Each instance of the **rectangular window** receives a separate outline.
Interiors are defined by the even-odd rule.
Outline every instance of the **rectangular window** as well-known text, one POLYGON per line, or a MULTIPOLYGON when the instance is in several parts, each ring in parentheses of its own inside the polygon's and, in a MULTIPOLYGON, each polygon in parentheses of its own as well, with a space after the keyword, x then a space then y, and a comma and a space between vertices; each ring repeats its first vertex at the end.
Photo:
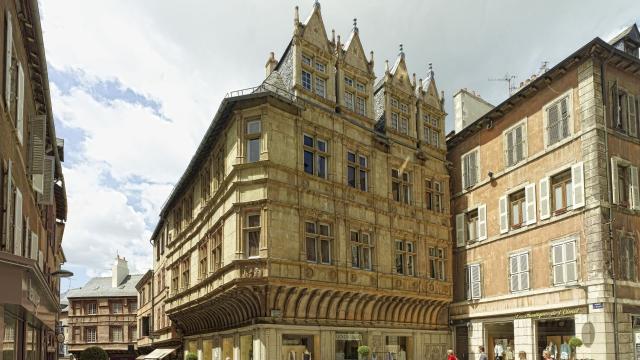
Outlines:
POLYGON ((623 89, 618 87, 616 80, 613 84, 611 93, 612 105, 612 111, 613 127, 617 130, 634 137, 638 136, 638 104, 635 96, 623 89))
POLYGON ((415 257, 416 255, 414 242, 410 241, 396 240, 395 243, 395 272, 398 274, 413 276, 415 275, 415 257))
POLYGON ((640 198, 638 172, 638 167, 631 165, 630 162, 620 158, 614 157, 611 160, 612 184, 613 203, 619 206, 636 210, 640 210, 640 198))
POLYGON ((465 189, 469 188, 473 186, 478 182, 479 172, 479 151, 476 149, 462 156, 462 168, 463 188, 465 189))
POLYGON ((256 213, 252 213, 247 215, 245 221, 246 221, 245 225, 244 230, 246 245, 246 254, 247 258, 254 258, 259 256, 260 242, 260 238, 261 222, 260 215, 256 213))
POLYGON ((312 64, 312 58, 304 54, 302 56, 302 63, 305 65, 311 66, 312 64))
POLYGON ((509 195, 509 199, 510 225, 512 229, 516 229, 526 224, 526 210, 525 193, 524 189, 509 195))
POLYGON ((111 305, 111 310, 112 314, 122 314, 123 312, 122 303, 120 302, 112 302, 111 305))
POLYGON ((360 115, 365 116, 366 114, 366 102, 365 98, 358 96, 356 98, 356 113, 360 115))
POLYGON ((399 101, 395 98, 391 98, 391 106, 397 109, 399 109, 399 101))
POLYGON ((560 214, 565 212, 572 207, 573 197, 572 190, 573 186, 572 183, 571 170, 567 170, 551 178, 551 198, 553 213, 556 214, 560 214))
POLYGON ((570 135, 570 110, 569 97, 568 95, 547 106, 545 110, 547 117, 547 146, 552 145, 566 138, 570 135))
POLYGON ((316 71, 324 73, 326 71, 326 67, 325 64, 317 61, 316 60, 315 65, 316 71))
POLYGON ((305 222, 305 241, 306 257, 307 261, 325 264, 332 264, 332 253, 331 255, 332 239, 330 225, 325 223, 313 222, 305 222))
POLYGON ((311 91, 312 89, 312 76, 309 72, 302 70, 302 85, 305 90, 311 91))
POLYGON ((479 222, 478 210, 474 209, 466 213, 466 217, 467 231, 466 238, 469 243, 472 243, 478 240, 479 234, 478 228, 479 222))
POLYGON ((455 218, 456 247, 464 246, 466 242, 472 243, 476 241, 487 240, 486 204, 479 204, 477 208, 457 214, 455 218))
POLYGON ((576 244, 574 240, 567 242, 552 246, 553 282, 554 280, 554 285, 564 284, 577 281, 577 273, 576 244))
POLYGON ((442 202, 443 194, 442 188, 442 184, 440 181, 430 180, 425 180, 425 201, 427 209, 437 212, 443 212, 442 202))
POLYGON ((137 304, 134 300, 134 302, 129 302, 128 304, 130 313, 131 313, 135 314, 137 311, 137 304))
POLYGON ((190 260, 189 255, 184 259, 182 260, 181 267, 181 289, 187 289, 190 285, 190 260))
POLYGON ((303 167, 305 172, 325 179, 327 178, 328 154, 328 145, 326 141, 322 139, 313 137, 305 134, 303 137, 303 167))
POLYGON ((365 92, 366 88, 365 89, 365 84, 358 82, 356 82, 356 88, 358 92, 365 92))
POLYGON ((372 259, 373 247, 369 233, 356 230, 351 230, 350 235, 351 249, 352 267, 367 270, 372 270, 372 259))
POLYGON ((215 231, 211 237, 211 271, 213 272, 221 268, 222 264, 222 228, 220 227, 215 231))
POLYGON ((172 294, 176 294, 179 290, 179 267, 178 265, 174 265, 171 270, 171 288, 172 294))
POLYGON ((411 204, 411 174, 407 172, 400 173, 400 171, 396 169, 392 169, 392 195, 394 200, 406 204, 411 204))
POLYGON ((397 130, 399 130, 399 114, 395 112, 392 112, 391 117, 391 128, 397 130))
POLYGON ((86 327, 85 330, 85 342, 89 343, 93 343, 97 342, 97 332, 96 327, 86 327))
POLYGON ((405 117, 401 117, 400 126, 400 132, 405 135, 408 134, 408 119, 405 117))
POLYGON ((631 236, 623 236, 618 239, 619 247, 619 279, 629 281, 637 281, 637 247, 635 243, 635 238, 631 236))
POLYGON ((252 163, 260 160, 261 144, 261 120, 253 120, 247 121, 246 133, 247 143, 247 162, 252 163))
POLYGON ((363 191, 368 191, 368 160, 366 156, 351 152, 347 151, 347 183, 350 187, 357 188, 363 191))
POLYGON ((512 292, 517 292, 521 291, 528 290, 530 286, 529 277, 529 253, 522 253, 520 254, 513 255, 509 257, 510 279, 510 286, 512 292))
POLYGON ((476 300, 481 298, 482 287, 482 283, 481 270, 480 264, 475 264, 471 265, 468 265, 465 270, 466 270, 466 284, 467 300, 476 300))
POLYGON ((346 86, 352 87, 354 86, 354 82, 353 79, 350 78, 345 76, 344 79, 344 81, 346 86))
POLYGON ((504 136, 505 146, 505 153, 506 163, 507 167, 514 166, 525 158, 526 154, 526 128, 524 124, 522 124, 506 132, 504 136))
POLYGON ((111 326, 110 329, 110 337, 112 342, 123 342, 124 340, 123 332, 123 328, 120 326, 111 326))
POLYGON ((87 315, 93 315, 97 314, 97 303, 95 302, 90 302, 86 304, 86 309, 87 315))
POLYGON ((322 97, 326 97, 326 83, 325 79, 318 77, 316 77, 315 86, 315 90, 316 94, 322 97))
POLYGON ((208 246, 207 241, 203 241, 205 242, 201 243, 198 249, 199 269, 198 274, 200 279, 204 279, 207 275, 208 269, 208 246))
POLYGON ((346 92, 345 90, 344 97, 345 107, 350 110, 353 111, 354 109, 354 94, 350 92, 346 92))
POLYGON ((430 278, 443 281, 446 279, 446 253, 443 248, 435 247, 430 247, 429 250, 430 272, 430 278))

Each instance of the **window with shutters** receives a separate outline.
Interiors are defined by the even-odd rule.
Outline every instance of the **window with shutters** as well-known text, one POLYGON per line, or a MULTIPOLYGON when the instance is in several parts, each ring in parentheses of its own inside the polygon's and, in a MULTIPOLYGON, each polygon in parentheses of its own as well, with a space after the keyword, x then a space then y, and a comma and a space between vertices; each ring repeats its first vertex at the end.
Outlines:
POLYGON ((439 280, 442 281, 446 280, 446 253, 444 248, 436 247, 429 247, 429 257, 430 271, 429 275, 431 279, 439 280))
POLYGON ((393 199, 398 202, 406 204, 411 204, 411 174, 408 172, 401 172, 397 169, 392 169, 391 173, 392 193, 393 199))
POLYGON ((640 200, 638 174, 638 168, 634 166, 628 161, 614 156, 611 160, 612 186, 613 203, 618 205, 618 206, 636 210, 640 210, 640 200))
POLYGON ((245 241, 246 247, 245 254, 247 258, 254 258, 259 257, 260 244, 261 224, 261 217, 259 213, 250 213, 245 216, 244 226, 243 230, 245 241))
POLYGON ((332 264, 332 249, 333 237, 330 224, 314 221, 305 221, 305 243, 306 259, 308 262, 312 262, 324 264, 332 264))
POLYGON ((564 214, 565 212, 582 207, 585 203, 584 190, 584 184, 583 163, 579 162, 572 165, 571 168, 561 171, 549 177, 546 177, 540 180, 540 204, 540 219, 544 220, 552 216, 564 214))
POLYGON ((425 201, 427 209, 432 211, 439 212, 443 212, 443 195, 444 197, 443 188, 443 182, 434 180, 428 178, 425 182, 425 201))
POLYGON ((515 165, 524 160, 527 155, 527 143, 526 120, 521 122, 514 127, 511 128, 504 133, 504 143, 506 167, 510 167, 515 165))
POLYGON ((397 240, 395 242, 395 273, 405 275, 411 276, 415 276, 415 268, 416 254, 415 243, 411 241, 397 240))
POLYGON ((546 123, 546 146, 551 146, 567 138, 571 135, 572 118, 572 110, 571 97, 570 93, 561 96, 561 97, 550 104, 544 107, 544 111, 546 123))
POLYGON ((89 343, 93 343, 97 342, 97 331, 96 327, 85 327, 85 342, 89 343))
POLYGON ((256 162, 260 160, 261 146, 261 142, 262 128, 260 119, 251 119, 246 122, 246 162, 251 163, 256 162))
POLYGON ((612 83, 611 92, 612 124, 613 128, 619 131, 635 137, 638 136, 638 98, 628 91, 618 86, 617 81, 612 83))
POLYGON ((188 255, 181 261, 180 268, 181 273, 180 284, 180 289, 187 289, 190 285, 190 255, 188 255))
POLYGON ((475 186, 479 179, 480 170, 479 165, 479 149, 475 149, 463 155, 461 160, 462 166, 462 181, 463 189, 465 189, 475 186))
POLYGON ((305 134, 303 136, 303 168, 306 173, 317 176, 321 178, 326 179, 328 175, 328 144, 326 140, 305 134))
POLYGON ((360 154, 356 152, 347 151, 347 183, 350 187, 359 189, 362 191, 368 191, 368 181, 369 173, 368 160, 367 156, 360 154))
POLYGON ((551 177, 551 202, 553 214, 562 214, 572 207, 573 203, 573 187, 571 174, 571 170, 567 170, 557 175, 551 177))
POLYGON ((577 265, 576 242, 574 240, 553 245, 552 248, 553 280, 554 285, 560 285, 570 283, 577 281, 577 265))
POLYGON ((359 230, 350 230, 351 256, 351 267, 366 270, 371 270, 372 266, 373 246, 370 234, 359 230))
POLYGON ((527 290, 530 288, 529 273, 529 252, 521 253, 510 256, 509 260, 510 284, 511 292, 518 292, 527 290))
POLYGON ((516 229, 524 225, 526 220, 526 210, 525 193, 524 189, 509 195, 509 203, 510 221, 510 225, 511 229, 516 229))
POLYGON ((475 264, 469 265, 465 268, 466 277, 465 275, 465 280, 466 296, 467 300, 476 300, 481 298, 482 294, 482 283, 481 268, 480 264, 475 264))
POLYGON ((463 246, 468 243, 469 244, 487 239, 486 205, 481 203, 478 207, 456 215, 455 225, 456 227, 456 246, 463 246))
POLYGON ((209 267, 208 266, 208 243, 209 242, 205 241, 200 244, 198 251, 199 267, 198 274, 200 279, 202 279, 206 277, 208 272, 209 267))
POLYGON ((618 264, 619 262, 618 271, 618 275, 620 280, 637 281, 637 248, 635 238, 632 236, 621 236, 618 240, 619 251, 618 264))
POLYGON ((211 237, 211 245, 210 263, 212 272, 216 271, 221 268, 222 264, 222 226, 219 226, 217 230, 214 231, 211 237))

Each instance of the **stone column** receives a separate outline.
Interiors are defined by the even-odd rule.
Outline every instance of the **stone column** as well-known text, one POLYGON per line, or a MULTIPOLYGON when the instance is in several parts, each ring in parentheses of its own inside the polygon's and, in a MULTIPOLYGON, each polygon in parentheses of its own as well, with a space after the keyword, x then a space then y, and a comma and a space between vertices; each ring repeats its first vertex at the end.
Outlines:
POLYGON ((479 321, 471 321, 471 327, 469 330, 469 360, 473 360, 474 359, 478 360, 480 355, 478 348, 480 346, 485 346, 485 350, 487 350, 487 346, 484 342, 484 326, 483 322, 479 321))
POLYGON ((526 352, 527 358, 529 360, 535 360, 537 356, 536 351, 535 323, 531 318, 526 318, 524 319, 516 319, 513 321, 514 337, 514 354, 516 359, 518 359, 518 353, 522 351, 526 352))

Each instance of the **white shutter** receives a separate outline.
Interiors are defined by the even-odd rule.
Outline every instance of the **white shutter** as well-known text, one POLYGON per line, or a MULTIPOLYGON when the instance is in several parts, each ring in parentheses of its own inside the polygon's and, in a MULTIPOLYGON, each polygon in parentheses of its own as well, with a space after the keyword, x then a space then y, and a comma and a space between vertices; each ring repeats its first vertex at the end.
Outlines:
POLYGON ((540 220, 548 219, 550 216, 550 192, 549 185, 550 185, 548 176, 540 180, 540 185, 539 183, 540 189, 540 220))
POLYGON ((629 135, 633 136, 637 136, 637 124, 636 114, 637 110, 636 107, 635 96, 630 94, 629 94, 627 98, 628 108, 628 125, 629 135))
POLYGON ((46 128, 46 115, 39 115, 31 118, 29 125, 30 141, 30 163, 29 168, 32 179, 32 185, 35 191, 41 194, 44 192, 44 162, 45 150, 46 128))
POLYGON ((29 219, 27 216, 24 223, 25 232, 24 230, 25 238, 23 242, 24 246, 22 250, 23 253, 21 255, 28 258, 30 256, 31 246, 31 232, 29 223, 29 219))
POLYGON ((573 208, 577 208, 581 207, 585 205, 584 176, 584 170, 583 161, 575 164, 571 166, 572 186, 573 208))
POLYGON ((473 299, 481 299, 481 278, 480 265, 478 264, 469 266, 470 272, 471 297, 473 299))
MULTIPOLYGON (((9 246, 11 242, 10 235, 11 237, 12 219, 12 202, 13 195, 12 172, 12 163, 11 159, 8 160, 7 177, 6 202, 5 217, 5 222, 3 238, 5 246, 9 246)), ((12 249, 7 248, 4 250, 11 252, 12 249)))
POLYGON ((512 256, 509 258, 510 264, 510 274, 511 292, 515 292, 520 290, 520 286, 518 272, 519 267, 518 262, 519 257, 517 256, 512 256))
POLYGON ((37 261, 38 260, 39 242, 39 238, 37 233, 33 232, 31 234, 31 251, 30 258, 37 261))
POLYGON ((640 210, 640 195, 638 185, 638 168, 634 166, 630 166, 631 187, 630 190, 630 197, 632 204, 632 208, 635 210, 640 210))
POLYGON ((11 81, 11 69, 13 44, 12 41, 12 22, 10 11, 6 11, 6 30, 5 34, 6 38, 5 47, 6 52, 5 55, 5 101, 7 112, 10 107, 11 95, 11 90, 12 86, 11 81))
POLYGON ((564 269, 562 264, 564 259, 563 252, 563 245, 557 245, 552 247, 552 254, 553 272, 553 276, 554 284, 559 284, 564 283, 564 269))
POLYGON ((23 203, 22 198, 22 194, 16 186, 15 193, 15 202, 14 206, 15 212, 14 221, 15 219, 14 234, 14 254, 18 255, 22 255, 22 232, 23 228, 22 215, 22 207, 23 203))
POLYGON ((519 273, 520 279, 520 290, 528 290, 530 286, 529 283, 529 253, 524 253, 519 256, 519 267, 520 275, 519 273))
POLYGON ((23 142, 24 124, 23 118, 24 112, 24 71, 22 66, 20 62, 18 62, 18 75, 17 104, 17 108, 16 125, 17 133, 20 144, 24 143, 23 142))
POLYGON ((536 200, 535 187, 535 183, 525 186, 525 201, 526 215, 526 223, 527 225, 536 223, 536 200))
POLYGON ((461 174, 462 180, 462 190, 466 189, 468 187, 469 181, 467 177, 468 177, 469 167, 469 156, 467 155, 468 156, 463 156, 461 160, 462 160, 461 174))
POLYGON ((508 214, 507 197, 506 195, 499 198, 499 208, 500 216, 499 214, 500 222, 500 233, 502 234, 508 232, 509 225, 508 218, 508 214))
POLYGON ((575 243, 576 242, 572 241, 564 244, 565 250, 565 254, 566 267, 565 271, 566 275, 565 281, 568 282, 576 281, 577 279, 576 253, 575 243))
POLYGON ((477 209, 478 213, 477 230, 478 240, 482 241, 487 239, 487 232, 486 209, 486 205, 484 204, 480 204, 477 209))
POLYGON ((619 201, 619 195, 617 187, 618 187, 618 174, 617 159, 615 158, 611 158, 611 173, 612 195, 613 203, 618 205, 619 201))
POLYGON ((466 215, 463 213, 456 215, 456 247, 460 247, 465 245, 465 221, 466 215))
POLYGON ((53 204, 54 173, 55 171, 55 158, 52 156, 45 156, 44 161, 44 183, 43 194, 39 198, 39 203, 47 205, 53 204))

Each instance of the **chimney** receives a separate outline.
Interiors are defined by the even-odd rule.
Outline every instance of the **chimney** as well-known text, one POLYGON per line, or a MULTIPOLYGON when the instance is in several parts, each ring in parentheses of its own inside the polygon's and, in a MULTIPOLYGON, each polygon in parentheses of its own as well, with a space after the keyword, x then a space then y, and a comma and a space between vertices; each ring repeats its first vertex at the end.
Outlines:
POLYGON ((467 126, 472 123, 493 108, 493 106, 479 97, 473 90, 469 90, 465 88, 458 91, 453 97, 454 113, 454 129, 456 133, 458 133, 467 126))
POLYGON ((129 275, 129 271, 126 259, 123 257, 122 259, 118 254, 116 260, 112 268, 112 287, 115 288, 119 286, 125 278, 129 275))
POLYGON ((278 63, 279 62, 275 59, 275 55, 274 52, 270 52, 270 54, 265 66, 266 76, 268 77, 271 73, 276 67, 278 63))

